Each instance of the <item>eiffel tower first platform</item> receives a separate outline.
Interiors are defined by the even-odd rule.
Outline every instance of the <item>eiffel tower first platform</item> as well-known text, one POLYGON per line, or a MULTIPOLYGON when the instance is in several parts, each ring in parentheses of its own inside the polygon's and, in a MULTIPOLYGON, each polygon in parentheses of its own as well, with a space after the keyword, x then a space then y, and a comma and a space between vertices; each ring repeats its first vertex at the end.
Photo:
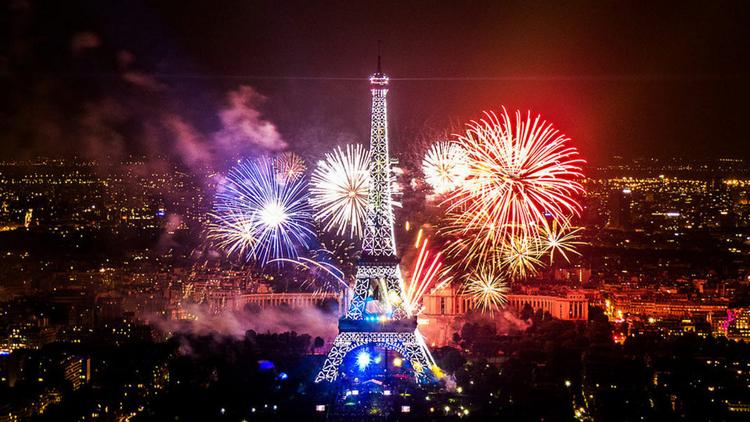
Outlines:
POLYGON ((336 381, 347 355, 359 349, 372 346, 398 352, 413 368, 416 380, 422 384, 436 380, 432 370, 437 368, 417 327, 416 316, 409 315, 402 301, 403 285, 394 238, 394 218, 391 195, 391 173, 388 141, 386 96, 388 91, 388 78, 381 70, 379 56, 377 72, 370 77, 370 88, 372 96, 372 106, 369 167, 370 179, 367 218, 364 233, 361 258, 358 262, 353 295, 346 312, 339 322, 339 333, 315 381, 336 381))

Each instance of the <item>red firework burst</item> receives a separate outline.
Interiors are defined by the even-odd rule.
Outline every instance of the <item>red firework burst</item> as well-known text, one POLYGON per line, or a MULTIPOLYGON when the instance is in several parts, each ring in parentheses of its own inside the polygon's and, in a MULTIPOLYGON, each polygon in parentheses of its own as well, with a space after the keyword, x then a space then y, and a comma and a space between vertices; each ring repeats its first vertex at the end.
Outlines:
POLYGON ((566 219, 571 215, 579 215, 582 207, 576 198, 585 192, 579 180, 583 175, 580 167, 585 161, 579 157, 577 149, 567 145, 569 139, 538 116, 532 118, 530 111, 525 118, 517 110, 514 120, 504 108, 500 116, 492 112, 485 112, 485 119, 469 123, 466 133, 458 137, 458 142, 468 154, 469 174, 465 181, 448 199, 449 211, 460 226, 459 231, 466 233, 473 231, 492 235, 491 243, 511 237, 534 237, 540 228, 548 226, 549 221, 566 219))

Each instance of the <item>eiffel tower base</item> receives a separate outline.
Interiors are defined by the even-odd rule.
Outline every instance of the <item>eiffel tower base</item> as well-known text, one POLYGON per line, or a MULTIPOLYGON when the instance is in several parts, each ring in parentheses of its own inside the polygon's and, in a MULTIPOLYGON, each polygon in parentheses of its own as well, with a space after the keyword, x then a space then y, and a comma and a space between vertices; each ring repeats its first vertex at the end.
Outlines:
POLYGON ((330 382, 336 381, 343 361, 347 354, 363 346, 373 345, 398 352, 404 359, 409 361, 414 371, 417 383, 424 384, 435 382, 436 378, 432 371, 435 365, 419 332, 415 330, 410 332, 385 332, 381 331, 361 332, 340 332, 335 339, 333 346, 315 380, 316 384, 323 381, 330 382))

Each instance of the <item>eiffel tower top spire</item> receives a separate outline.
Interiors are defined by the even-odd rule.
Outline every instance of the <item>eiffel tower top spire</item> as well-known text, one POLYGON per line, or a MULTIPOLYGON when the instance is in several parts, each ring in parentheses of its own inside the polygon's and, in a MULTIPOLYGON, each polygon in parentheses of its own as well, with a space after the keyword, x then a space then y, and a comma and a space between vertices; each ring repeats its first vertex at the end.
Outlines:
POLYGON ((363 259, 379 257, 386 257, 396 259, 396 253, 394 233, 394 220, 391 195, 391 173, 388 143, 387 112, 387 104, 386 99, 389 79, 382 71, 380 54, 378 54, 378 67, 376 71, 370 78, 372 100, 370 146, 370 163, 369 167, 370 177, 369 194, 367 216, 363 240, 363 259))
POLYGON ((381 74, 382 74, 381 61, 381 42, 382 41, 378 40, 378 54, 377 69, 376 73, 381 74))

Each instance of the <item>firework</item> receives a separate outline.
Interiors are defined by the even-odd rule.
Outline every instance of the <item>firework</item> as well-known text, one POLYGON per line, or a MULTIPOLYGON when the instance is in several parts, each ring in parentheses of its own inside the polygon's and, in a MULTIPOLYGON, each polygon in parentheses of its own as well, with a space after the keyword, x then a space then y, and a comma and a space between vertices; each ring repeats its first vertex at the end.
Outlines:
POLYGON ((244 214, 232 209, 230 209, 223 213, 215 213, 209 226, 209 239, 213 240, 216 246, 222 249, 229 255, 239 255, 251 259, 253 254, 255 245, 258 243, 257 234, 253 224, 244 214))
POLYGON ((355 269, 355 263, 359 256, 359 250, 351 240, 347 239, 325 238, 319 238, 320 243, 319 248, 313 251, 313 255, 318 260, 322 259, 333 262, 347 273, 352 273, 355 269))
MULTIPOLYGON (((445 249, 455 257, 461 257, 453 265, 459 268, 467 268, 481 266, 493 266, 506 272, 509 279, 520 279, 536 274, 544 264, 543 260, 548 256, 550 266, 559 255, 569 263, 570 255, 580 255, 575 246, 585 243, 579 241, 581 228, 572 228, 567 220, 560 222, 554 220, 549 225, 540 227, 539 233, 534 236, 517 235, 512 237, 502 236, 492 227, 488 227, 484 233, 472 232, 465 234, 453 240, 445 249)), ((453 233, 449 230, 444 231, 448 234, 453 233)), ((454 228, 454 232, 460 231, 454 228)))
POLYGON ((288 258, 280 258, 269 261, 270 262, 291 263, 301 267, 310 272, 310 273, 315 280, 320 282, 321 286, 314 292, 316 294, 329 291, 348 290, 349 286, 344 280, 344 273, 334 265, 327 262, 320 262, 310 258, 300 257, 296 259, 288 258), (336 282, 333 286, 326 277, 330 276, 336 282))
POLYGON ((422 231, 420 230, 417 242, 414 246, 419 250, 414 267, 409 280, 405 287, 403 294, 405 307, 410 315, 417 315, 421 310, 421 301, 422 297, 433 285, 438 284, 437 287, 447 282, 447 280, 441 280, 441 269, 443 265, 440 252, 432 256, 427 248, 429 240, 425 237, 421 243, 421 247, 418 246, 422 231))
POLYGON ((584 243, 579 240, 581 227, 571 227, 568 220, 560 222, 556 220, 546 227, 542 229, 540 233, 541 242, 544 250, 549 256, 550 264, 554 262, 556 253, 562 256, 566 262, 569 262, 568 254, 581 255, 574 247, 584 243))
POLYGON ((308 169, 304 161, 299 155, 292 152, 284 152, 274 158, 273 163, 274 169, 276 173, 277 180, 282 183, 286 183, 295 182, 304 175, 304 172, 308 169))
POLYGON ((462 147, 455 143, 447 141, 439 141, 431 146, 427 152, 422 162, 422 167, 426 182, 432 187, 435 193, 442 194, 455 189, 466 179, 469 170, 466 153, 462 147))
POLYGON ((567 146, 567 138, 538 116, 532 119, 530 112, 525 118, 517 111, 513 120, 504 108, 500 117, 491 112, 485 113, 486 119, 472 122, 464 135, 458 138, 458 144, 465 150, 468 157, 468 176, 449 198, 449 211, 462 215, 461 223, 465 232, 472 230, 483 232, 490 226, 511 236, 534 236, 540 226, 546 226, 549 219, 560 219, 567 215, 578 215, 581 208, 575 197, 583 193, 583 186, 576 180, 582 176, 580 165, 585 162, 578 158, 578 152, 575 148, 567 146))
POLYGON ((492 315, 494 311, 504 306, 507 302, 507 295, 509 289, 507 284, 498 268, 493 266, 482 266, 471 275, 466 283, 463 287, 463 291, 472 297, 476 307, 483 313, 488 312, 492 315))
POLYGON ((349 290, 350 287, 346 280, 351 274, 353 264, 355 260, 356 250, 352 243, 346 239, 325 240, 317 239, 320 241, 319 248, 310 250, 309 257, 287 258, 275 260, 291 263, 306 271, 307 277, 300 286, 310 288, 315 293, 336 293, 349 290))
MULTIPOLYGON (((489 221, 482 230, 467 230, 467 227, 479 216, 466 213, 451 212, 447 217, 449 224, 440 229, 442 233, 452 238, 452 240, 445 249, 446 253, 457 259, 455 265, 463 269, 487 265, 501 265, 501 255, 497 252, 505 249, 508 238, 503 227, 498 227, 489 221)), ((477 213, 487 218, 485 210, 476 210, 477 213)))
POLYGON ((542 263, 541 259, 544 253, 539 237, 527 237, 519 236, 509 239, 506 243, 502 245, 502 249, 499 251, 502 257, 502 262, 511 278, 515 279, 524 278, 537 272, 542 263))
POLYGON ((351 237, 361 237, 367 210, 369 177, 369 154, 360 144, 355 145, 347 145, 345 149, 337 148, 331 153, 326 154, 325 159, 321 161, 312 176, 311 198, 310 202, 316 210, 315 219, 325 223, 325 231, 336 226, 336 233, 340 235, 348 230, 351 237))
POLYGON ((346 281, 352 274, 354 270, 353 266, 358 252, 351 241, 347 239, 324 239, 320 241, 319 248, 311 251, 311 260, 316 264, 312 264, 310 274, 312 276, 311 283, 318 292, 337 292, 342 290, 348 290, 349 286, 346 281))
POLYGON ((264 158, 254 161, 244 161, 231 169, 216 195, 210 237, 229 254, 240 253, 247 259, 256 261, 263 265, 273 259, 288 258, 297 258, 299 247, 306 247, 315 234, 311 231, 312 217, 305 191, 306 184, 303 177, 294 182, 279 183, 271 161, 264 158))
POLYGON ((423 228, 420 228, 418 231, 415 242, 414 247, 418 249, 423 235, 423 228))

